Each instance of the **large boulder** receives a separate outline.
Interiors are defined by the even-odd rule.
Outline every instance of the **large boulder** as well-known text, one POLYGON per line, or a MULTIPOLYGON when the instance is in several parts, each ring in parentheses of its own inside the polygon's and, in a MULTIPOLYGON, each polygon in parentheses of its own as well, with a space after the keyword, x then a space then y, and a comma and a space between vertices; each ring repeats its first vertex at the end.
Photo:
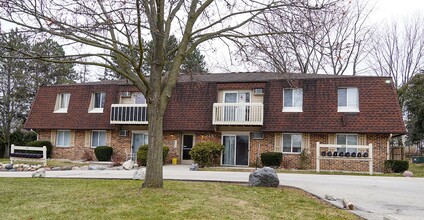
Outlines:
POLYGON ((410 171, 404 171, 403 174, 404 177, 413 177, 413 173, 410 171))
POLYGON ((44 168, 41 168, 39 169, 31 175, 33 176, 31 177, 36 178, 44 178, 46 177, 45 170, 44 168))
POLYGON ((264 167, 255 171, 249 175, 249 185, 252 186, 257 186, 274 187, 278 187, 279 185, 279 179, 274 169, 269 167, 264 167))
POLYGON ((133 180, 141 180, 145 178, 145 168, 143 168, 136 170, 133 174, 133 180))
POLYGON ((130 170, 134 168, 134 162, 131 160, 129 160, 125 162, 124 163, 122 166, 125 170, 130 170))

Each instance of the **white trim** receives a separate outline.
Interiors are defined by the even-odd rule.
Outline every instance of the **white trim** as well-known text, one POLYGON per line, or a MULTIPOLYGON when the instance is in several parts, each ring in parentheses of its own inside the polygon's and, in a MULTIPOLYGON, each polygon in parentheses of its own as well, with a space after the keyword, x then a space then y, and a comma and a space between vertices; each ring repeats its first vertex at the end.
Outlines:
POLYGON ((93 143, 93 139, 94 135, 92 134, 95 132, 104 132, 105 134, 105 146, 107 142, 107 131, 105 130, 92 130, 91 133, 90 142, 90 146, 91 148, 95 148, 99 146, 103 146, 101 145, 94 146, 92 145, 93 143))
POLYGON ((360 112, 359 109, 359 88, 357 87, 341 87, 337 88, 337 100, 338 112, 360 112), (338 100, 339 98, 339 90, 342 89, 346 89, 346 106, 339 106, 338 100), (351 90, 356 90, 357 95, 356 99, 357 101, 356 106, 349 106, 349 91, 353 91, 351 90))
MULTIPOLYGON (((235 141, 237 140, 237 136, 248 136, 248 146, 247 165, 238 165, 236 164, 237 146, 235 146, 234 159, 233 157, 234 163, 234 165, 227 164, 223 164, 222 161, 223 161, 223 157, 224 151, 222 152, 220 160, 220 164, 224 166, 226 165, 229 166, 238 166, 242 167, 249 166, 250 164, 250 155, 251 141, 250 132, 222 132, 221 135, 221 144, 224 145, 224 144, 223 140, 224 136, 231 136, 235 137, 235 141)), ((224 147, 225 149, 225 146, 224 147)))
POLYGON ((283 107, 282 112, 303 112, 303 89, 301 88, 284 88, 283 91, 283 107), (290 106, 288 107, 284 105, 285 101, 284 102, 285 95, 285 91, 287 90, 292 90, 292 106, 290 106), (294 106, 295 104, 295 91, 301 91, 302 93, 302 105, 300 106, 294 106))
POLYGON ((71 139, 72 135, 71 134, 71 130, 57 130, 56 133, 55 145, 56 147, 65 148, 71 147, 71 139), (69 144, 67 145, 59 145, 58 143, 59 137, 58 139, 59 132, 69 132, 69 144))
POLYGON ((62 93, 58 93, 56 98, 55 109, 53 112, 54 113, 67 113, 67 111, 69 107, 70 98, 71 94, 69 92, 66 92, 62 93), (66 106, 65 108, 61 108, 62 101, 62 95, 64 95, 67 94, 68 96, 66 106))
POLYGON ((283 155, 285 154, 292 154, 296 155, 301 153, 303 144, 303 134, 301 133, 281 133, 281 153, 282 151, 283 155), (293 152, 293 135, 300 135, 300 151, 298 152, 293 152), (284 135, 291 135, 291 139, 290 144, 291 151, 289 152, 284 152, 284 135))
POLYGON ((93 92, 91 96, 91 99, 89 108, 88 113, 103 113, 104 111, 104 107, 106 103, 106 92, 93 92), (101 105, 101 100, 103 100, 103 96, 104 96, 104 100, 103 107, 101 108, 95 108, 95 99, 96 95, 94 95, 99 93, 100 95, 101 93, 100 98, 100 103, 101 105))

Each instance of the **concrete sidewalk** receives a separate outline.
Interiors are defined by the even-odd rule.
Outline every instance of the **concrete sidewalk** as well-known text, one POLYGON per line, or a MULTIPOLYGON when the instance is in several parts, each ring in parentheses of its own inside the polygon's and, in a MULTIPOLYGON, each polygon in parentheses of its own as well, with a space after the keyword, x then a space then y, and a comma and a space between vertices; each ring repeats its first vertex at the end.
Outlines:
MULTIPOLYGON (((280 185, 297 187, 324 199, 325 195, 331 195, 339 200, 332 202, 334 205, 341 206, 341 199, 347 198, 355 204, 358 209, 353 212, 367 219, 424 219, 424 179, 419 178, 386 177, 364 176, 330 175, 298 174, 278 174, 280 181, 280 185)), ((226 172, 204 171, 189 171, 189 165, 168 165, 163 168, 164 174, 164 179, 173 180, 219 181, 220 182, 234 182, 247 183, 250 172, 226 172)), ((46 171, 46 178, 88 178, 111 179, 132 179, 134 170, 70 170, 68 171, 46 171)), ((0 177, 31 177, 32 172, 0 172, 0 177)))

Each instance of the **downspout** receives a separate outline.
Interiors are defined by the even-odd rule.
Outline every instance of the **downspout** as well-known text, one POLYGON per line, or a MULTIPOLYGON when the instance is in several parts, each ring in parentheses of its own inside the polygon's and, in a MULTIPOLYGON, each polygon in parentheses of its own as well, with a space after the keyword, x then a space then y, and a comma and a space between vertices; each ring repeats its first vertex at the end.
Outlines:
POLYGON ((387 153, 386 160, 389 160, 390 158, 390 140, 393 136, 393 135, 391 132, 390 135, 387 141, 387 153))

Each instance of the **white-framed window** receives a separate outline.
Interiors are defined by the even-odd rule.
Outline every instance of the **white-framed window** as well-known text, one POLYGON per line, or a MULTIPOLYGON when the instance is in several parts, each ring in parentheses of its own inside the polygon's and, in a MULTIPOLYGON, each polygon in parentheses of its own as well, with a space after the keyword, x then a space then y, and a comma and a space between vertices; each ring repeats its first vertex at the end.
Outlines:
POLYGON ((99 93, 93 93, 92 96, 89 112, 90 113, 103 113, 103 111, 105 103, 106 93, 102 92, 97 92, 99 93))
POLYGON ((348 87, 350 88, 338 88, 338 112, 359 112, 359 95, 358 88, 352 87, 348 87))
POLYGON ((282 142, 282 152, 285 153, 301 153, 302 138, 302 134, 283 134, 282 142))
POLYGON ((69 147, 71 143, 71 134, 70 130, 58 130, 56 134, 56 147, 69 147))
POLYGON ((101 146, 106 146, 107 138, 107 134, 105 130, 94 130, 92 131, 91 140, 91 147, 96 148, 94 147, 101 146))
POLYGON ((349 145, 358 145, 358 135, 356 134, 337 134, 336 137, 336 144, 345 146, 346 147, 338 148, 337 147, 337 151, 340 152, 356 152, 358 151, 357 148, 349 148, 349 145))
POLYGON ((57 96, 56 100, 55 109, 54 113, 67 113, 70 97, 70 93, 59 93, 57 96))
POLYGON ((291 89, 284 89, 283 94, 283 112, 302 112, 303 100, 303 89, 299 88, 294 89, 290 88, 291 89))

